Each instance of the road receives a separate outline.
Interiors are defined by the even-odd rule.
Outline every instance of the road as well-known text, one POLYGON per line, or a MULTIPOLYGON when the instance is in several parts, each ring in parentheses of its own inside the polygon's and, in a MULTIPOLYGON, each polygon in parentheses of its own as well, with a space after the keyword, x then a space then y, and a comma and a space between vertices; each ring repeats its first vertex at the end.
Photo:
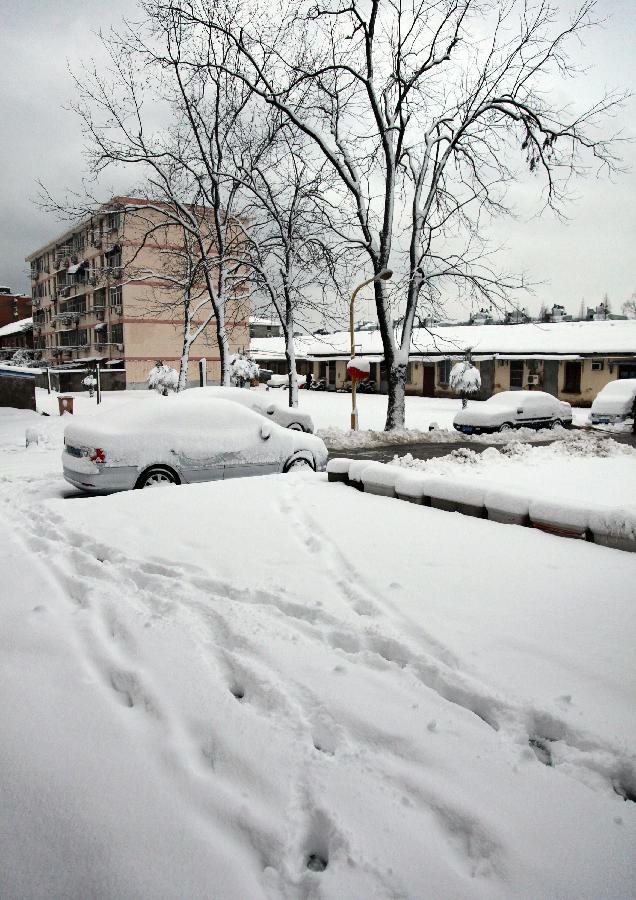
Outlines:
MULTIPOLYGON (((500 443, 489 443, 486 438, 482 441, 437 443, 423 443, 393 444, 370 448, 354 448, 346 450, 330 450, 329 458, 344 457, 355 459, 367 459, 375 461, 386 462, 392 460, 396 454, 402 456, 409 453, 415 458, 426 459, 442 457, 457 449, 463 448, 473 450, 478 453, 492 446, 500 448, 504 445, 500 443)), ((636 448, 636 436, 629 433, 606 434, 606 436, 636 448)), ((549 444, 558 438, 551 440, 532 442, 532 446, 540 446, 549 444)), ((598 431, 593 433, 601 437, 598 431)))

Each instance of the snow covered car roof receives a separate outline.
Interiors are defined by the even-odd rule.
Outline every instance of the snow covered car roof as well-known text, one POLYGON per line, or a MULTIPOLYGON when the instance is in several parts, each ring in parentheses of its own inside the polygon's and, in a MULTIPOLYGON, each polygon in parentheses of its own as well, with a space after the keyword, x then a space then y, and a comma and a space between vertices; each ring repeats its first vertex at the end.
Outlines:
POLYGON ((194 397, 200 399, 224 399, 238 403, 253 410, 263 416, 285 428, 299 426, 298 430, 302 430, 309 433, 314 433, 314 424, 310 415, 301 411, 297 408, 280 406, 270 398, 270 396, 261 391, 244 388, 232 387, 210 386, 211 387, 192 388, 180 396, 187 397, 194 397))

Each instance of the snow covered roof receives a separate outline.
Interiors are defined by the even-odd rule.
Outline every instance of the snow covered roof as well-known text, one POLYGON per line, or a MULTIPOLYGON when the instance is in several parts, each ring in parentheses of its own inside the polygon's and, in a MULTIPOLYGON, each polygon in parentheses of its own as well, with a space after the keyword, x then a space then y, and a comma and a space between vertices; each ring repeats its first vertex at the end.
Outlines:
MULTIPOLYGON (((517 356, 538 358, 589 355, 636 354, 636 320, 610 320, 554 323, 528 323, 511 325, 449 326, 441 328, 414 329, 410 355, 436 357, 460 356, 468 349, 479 355, 488 354, 511 358, 517 356)), ((350 338, 348 330, 320 337, 314 336, 295 339, 296 355, 300 358, 314 357, 319 358, 348 357, 350 349, 350 338)), ((252 338, 249 351, 255 359, 284 359, 284 338, 252 338)), ((355 332, 356 353, 381 357, 383 350, 380 331, 355 332)))
POLYGON ((279 326, 281 323, 271 318, 255 316, 249 316, 249 324, 252 325, 279 326))
POLYGON ((0 328, 0 338, 18 333, 24 332, 32 329, 33 325, 33 317, 28 317, 8 324, 0 328))

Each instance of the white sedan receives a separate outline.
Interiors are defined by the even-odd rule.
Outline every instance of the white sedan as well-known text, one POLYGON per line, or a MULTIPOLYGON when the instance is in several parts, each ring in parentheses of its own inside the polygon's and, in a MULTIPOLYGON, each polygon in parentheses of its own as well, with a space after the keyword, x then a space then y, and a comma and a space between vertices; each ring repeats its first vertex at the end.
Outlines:
POLYGON ((127 404, 110 413, 73 422, 65 427, 65 449, 62 455, 64 478, 78 489, 100 493, 175 484, 192 483, 274 473, 285 473, 302 467, 320 471, 325 470, 328 452, 323 442, 319 437, 283 428, 251 410, 226 400, 210 400, 204 403, 184 396, 175 395, 150 399, 142 405, 135 403, 127 404))
POLYGON ((538 391, 519 391, 499 392, 482 403, 471 403, 454 416, 453 423, 455 429, 466 434, 501 431, 523 427, 542 428, 571 425, 572 413, 571 405, 567 402, 559 400, 549 393, 538 391))
POLYGON ((205 399, 227 399, 241 404, 284 427, 299 431, 314 433, 314 424, 310 415, 292 407, 285 408, 269 401, 262 391, 244 388, 230 387, 204 387, 190 389, 181 396, 186 397, 195 397, 205 399))
POLYGON ((603 424, 617 424, 623 422, 632 417, 632 411, 636 390, 636 379, 618 379, 607 384, 598 394, 592 404, 590 418, 592 425, 603 424))

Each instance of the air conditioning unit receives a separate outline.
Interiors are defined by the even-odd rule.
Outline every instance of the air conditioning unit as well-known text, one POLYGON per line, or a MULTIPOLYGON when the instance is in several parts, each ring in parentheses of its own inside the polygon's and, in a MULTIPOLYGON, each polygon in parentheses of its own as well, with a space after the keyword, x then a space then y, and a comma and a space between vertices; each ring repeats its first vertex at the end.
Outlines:
POLYGON ((32 300, 32 306, 37 308, 41 306, 41 299, 37 298, 36 298, 32 300))
POLYGON ((117 349, 119 352, 123 352, 124 348, 124 345, 122 344, 117 344, 117 349))
POLYGON ((121 316, 123 312, 123 307, 120 305, 115 307, 115 312, 116 314, 121 316))
POLYGON ((105 313, 103 308, 97 308, 96 307, 95 312, 97 319, 101 320, 105 319, 104 318, 105 313))
POLYGON ((528 378, 528 385, 538 385, 539 383, 539 376, 537 375, 529 375, 528 378))

